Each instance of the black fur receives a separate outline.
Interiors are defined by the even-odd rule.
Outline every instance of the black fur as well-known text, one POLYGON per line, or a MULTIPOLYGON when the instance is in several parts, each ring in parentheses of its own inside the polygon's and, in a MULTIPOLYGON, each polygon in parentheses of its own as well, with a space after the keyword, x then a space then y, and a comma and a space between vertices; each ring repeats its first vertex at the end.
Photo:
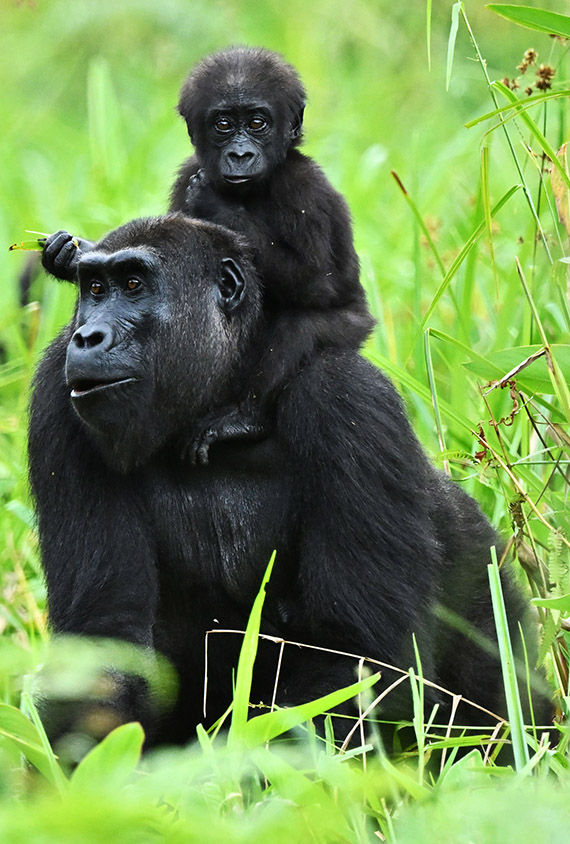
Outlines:
MULTIPOLYGON (((276 53, 256 48, 231 48, 208 57, 193 70, 182 88, 178 107, 187 124, 196 154, 183 163, 172 189, 169 210, 217 223, 245 235, 254 250, 254 263, 263 283, 267 335, 264 354, 252 375, 251 386, 240 407, 229 407, 202 422, 203 430, 192 448, 198 460, 207 462, 208 446, 218 439, 258 436, 266 423, 267 403, 317 348, 359 348, 374 325, 359 278, 358 258, 354 250, 349 210, 342 196, 332 187, 316 163, 296 150, 301 141, 305 93, 296 71, 276 53)), ((76 250, 69 234, 61 231, 49 238, 43 253, 43 267, 62 278, 72 279, 81 251, 91 247, 85 240, 76 250)))
MULTIPOLYGON (((433 613, 434 604, 443 604, 490 637, 494 637, 486 567, 496 535, 473 500, 429 464, 410 427, 400 400, 389 380, 352 350, 316 350, 276 399, 274 427, 263 441, 235 440, 213 444, 208 466, 197 466, 183 456, 196 420, 242 398, 249 388, 252 362, 259 358, 266 333, 259 280, 238 237, 227 231, 179 215, 130 223, 107 236, 80 264, 80 299, 77 315, 47 350, 35 378, 30 423, 30 477, 37 504, 43 563, 47 580, 50 618, 53 631, 115 637, 156 649, 171 659, 180 674, 180 694, 173 710, 153 725, 153 741, 189 740, 201 716, 205 631, 214 628, 243 629, 272 550, 278 550, 261 629, 274 636, 373 657, 406 669, 413 664, 412 633, 417 635, 425 676, 495 711, 503 708, 499 665, 459 633, 444 626, 433 613), (90 394, 94 383, 127 376, 138 380, 90 394), (117 270, 117 256, 132 262, 117 270), (142 287, 127 290, 142 275, 142 287)), ((277 696, 279 704, 299 703, 354 681, 356 660, 287 646, 277 696)), ((221 715, 229 702, 240 636, 211 636, 207 723, 221 715)), ((255 700, 271 701, 278 648, 270 644, 261 650, 255 673, 255 700)), ((391 694, 383 710, 384 716, 409 717, 409 700, 391 694)), ((511 622, 515 623, 522 608, 505 581, 511 622)), ((147 718, 143 697, 122 716, 147 718)), ((387 671, 382 680, 386 685, 395 678, 387 671)))
MULTIPOLYGON (((256 48, 231 48, 208 57, 194 69, 183 86, 178 107, 197 153, 183 164, 172 190, 170 210, 181 210, 193 217, 209 220, 244 234, 254 249, 254 262, 264 284, 264 304, 269 328, 265 348, 252 387, 256 402, 243 409, 243 434, 247 434, 249 420, 258 418, 266 400, 287 382, 316 348, 359 348, 373 325, 359 280, 358 260, 353 245, 349 211, 343 197, 334 190, 318 166, 296 149, 301 140, 306 94, 295 70, 276 53, 256 48), (263 128, 253 129, 256 119, 263 128), (220 119, 224 130, 217 128, 220 119)), ((223 419, 210 420, 209 440, 227 437, 223 419)))

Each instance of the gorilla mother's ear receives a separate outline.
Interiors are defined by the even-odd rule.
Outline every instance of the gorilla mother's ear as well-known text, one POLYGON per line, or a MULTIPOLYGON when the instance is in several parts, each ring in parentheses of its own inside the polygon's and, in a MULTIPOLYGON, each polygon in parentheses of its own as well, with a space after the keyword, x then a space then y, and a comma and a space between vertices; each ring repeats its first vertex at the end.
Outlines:
POLYGON ((229 315, 238 307, 242 300, 246 289, 246 279, 242 269, 238 263, 232 258, 223 258, 220 263, 220 270, 217 282, 217 301, 219 306, 226 315, 229 315))

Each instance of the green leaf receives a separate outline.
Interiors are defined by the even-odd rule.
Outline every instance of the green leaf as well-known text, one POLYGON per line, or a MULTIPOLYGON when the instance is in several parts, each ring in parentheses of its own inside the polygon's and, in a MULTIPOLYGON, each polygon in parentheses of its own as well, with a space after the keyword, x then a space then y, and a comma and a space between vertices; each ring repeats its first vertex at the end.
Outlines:
POLYGON ((0 742, 4 741, 12 748, 17 750, 48 780, 59 788, 65 778, 61 769, 54 770, 55 759, 50 757, 43 746, 42 739, 36 727, 18 708, 0 702, 0 742))
POLYGON ((37 239, 21 241, 14 243, 9 246, 9 251, 17 251, 21 250, 26 251, 42 251, 45 243, 46 238, 35 238, 37 239))
POLYGON ((508 4, 488 4, 487 8, 513 22, 531 29, 560 36, 566 38, 570 38, 570 16, 537 8, 508 4))
POLYGON ((71 779, 71 785, 74 790, 83 789, 91 790, 98 787, 103 787, 107 790, 116 790, 125 785, 135 770, 140 758, 144 737, 144 732, 140 724, 134 722, 120 726, 107 735, 104 739, 85 756, 76 769, 71 779))
POLYGON ((570 613, 570 593, 559 597, 547 598, 543 599, 539 598, 530 599, 532 603, 537 606, 568 613, 570 613))
POLYGON ((373 686, 380 679, 380 673, 376 673, 361 681, 306 703, 288 708, 279 709, 253 718, 248 721, 244 733, 245 742, 249 748, 263 744, 305 722, 337 706, 373 686))
MULTIPOLYGON (((499 380, 544 347, 537 345, 530 346, 522 346, 500 350, 492 353, 492 360, 486 360, 479 356, 475 359, 462 364, 466 369, 487 382, 499 380)), ((541 356, 512 376, 519 386, 528 392, 547 394, 552 393, 552 385, 545 356, 541 356)), ((556 344, 550 347, 553 356, 566 380, 570 380, 570 345, 556 344)))

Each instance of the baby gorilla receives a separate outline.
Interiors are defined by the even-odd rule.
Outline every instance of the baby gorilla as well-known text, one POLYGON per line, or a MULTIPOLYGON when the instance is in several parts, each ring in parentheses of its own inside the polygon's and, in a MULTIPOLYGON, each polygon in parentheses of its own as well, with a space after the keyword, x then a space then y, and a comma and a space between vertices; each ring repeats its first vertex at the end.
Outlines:
MULTIPOLYGON (((210 413, 198 423, 190 451, 201 462, 206 463, 209 445, 217 439, 261 436, 266 432, 275 394, 284 387, 317 348, 359 348, 373 326, 359 278, 358 261, 353 244, 349 211, 343 197, 332 187, 317 164, 297 150, 302 137, 305 91, 295 70, 274 52, 253 48, 231 48, 208 57, 195 68, 182 87, 178 109, 185 120, 196 152, 182 166, 171 193, 170 210, 218 223, 244 235, 253 249, 253 262, 263 282, 266 335, 263 354, 253 370, 249 391, 241 404, 210 413)), ((61 278, 74 279, 78 256, 92 244, 82 240, 77 249, 68 233, 60 232, 48 239, 43 258, 44 267, 61 278)))

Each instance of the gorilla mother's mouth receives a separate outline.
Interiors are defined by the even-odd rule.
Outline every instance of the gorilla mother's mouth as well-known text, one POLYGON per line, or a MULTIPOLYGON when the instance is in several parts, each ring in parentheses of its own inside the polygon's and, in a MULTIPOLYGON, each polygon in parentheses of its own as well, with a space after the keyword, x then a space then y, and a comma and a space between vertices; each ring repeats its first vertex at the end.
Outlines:
POLYGON ((73 399, 79 398, 116 387, 137 380, 133 377, 125 377, 121 378, 104 380, 86 379, 79 379, 70 383, 71 390, 70 397, 73 399))
POLYGON ((224 180, 228 183, 233 184, 243 184, 248 182, 252 180, 253 176, 232 176, 226 175, 228 176, 224 176, 224 180))

